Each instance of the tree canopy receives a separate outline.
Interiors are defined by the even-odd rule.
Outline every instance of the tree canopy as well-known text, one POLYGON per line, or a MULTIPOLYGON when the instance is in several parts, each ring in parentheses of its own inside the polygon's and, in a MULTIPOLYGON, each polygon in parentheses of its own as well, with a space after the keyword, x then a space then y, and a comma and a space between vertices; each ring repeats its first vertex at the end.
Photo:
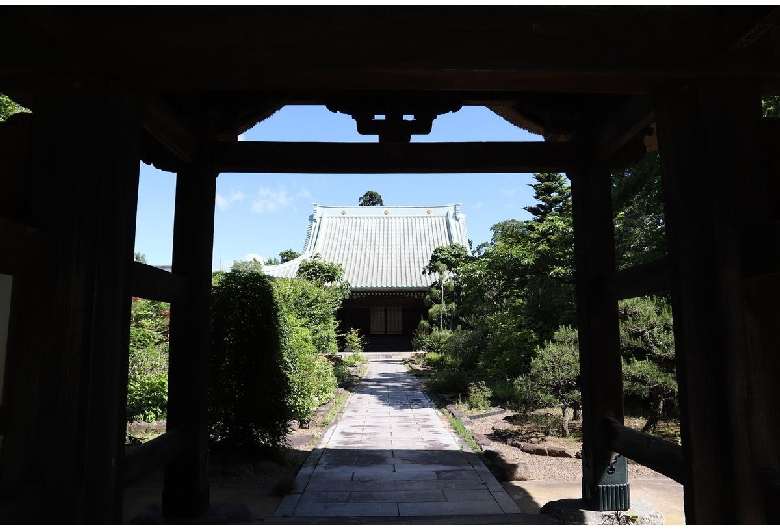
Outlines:
POLYGON ((380 194, 375 191, 370 190, 366 192, 359 199, 358 206, 384 206, 383 200, 380 194))
MULTIPOLYGON (((469 381, 487 380, 497 398, 510 400, 528 407, 553 406, 561 407, 565 434, 569 409, 579 409, 577 324, 576 311, 574 241, 571 191, 567 177, 556 173, 536 173, 532 185, 535 203, 525 208, 532 218, 524 220, 509 219, 493 224, 491 241, 479 245, 474 256, 454 246, 436 248, 423 272, 439 274, 429 293, 429 320, 419 325, 415 343, 444 353, 442 374, 431 380, 437 391, 462 392, 469 381), (455 324, 442 331, 445 317, 455 324)), ((623 301, 620 305, 621 344, 627 405, 649 418, 647 427, 650 431, 664 412, 664 405, 676 397, 673 336, 668 300, 660 297, 623 301)), ((611 174, 617 262, 622 269, 666 256, 664 207, 662 202, 660 160, 657 153, 650 153, 632 166, 611 174)))
POLYGON ((0 123, 6 120, 12 115, 21 112, 30 112, 28 109, 20 105, 15 102, 10 98, 4 94, 0 93, 0 123))
POLYGON ((285 263, 290 261, 300 256, 301 254, 291 249, 287 249, 279 253, 280 259, 281 259, 281 263, 285 263))

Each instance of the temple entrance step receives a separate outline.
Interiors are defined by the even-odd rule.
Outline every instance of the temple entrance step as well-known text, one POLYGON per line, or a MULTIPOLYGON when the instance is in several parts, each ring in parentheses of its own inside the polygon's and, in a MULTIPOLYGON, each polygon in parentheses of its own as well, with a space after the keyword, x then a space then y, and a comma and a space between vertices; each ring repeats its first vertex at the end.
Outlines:
MULTIPOLYGON (((399 360, 410 359, 414 356, 415 352, 411 351, 383 351, 379 352, 362 352, 361 354, 370 361, 387 360, 399 360)), ((351 355, 351 352, 339 352, 339 354, 342 358, 351 355)))
POLYGON ((364 347, 364 351, 369 352, 383 352, 412 351, 412 341, 410 336, 400 335, 370 335, 366 337, 366 343, 364 347))

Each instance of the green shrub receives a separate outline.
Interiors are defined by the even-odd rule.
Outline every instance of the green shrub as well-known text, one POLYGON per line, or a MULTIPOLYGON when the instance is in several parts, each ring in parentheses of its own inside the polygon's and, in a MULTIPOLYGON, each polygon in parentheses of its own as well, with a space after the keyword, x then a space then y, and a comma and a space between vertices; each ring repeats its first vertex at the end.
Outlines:
POLYGON ((312 418, 317 408, 332 398, 336 389, 337 383, 332 364, 324 357, 318 354, 312 342, 310 330, 299 320, 290 315, 282 315, 281 320, 283 357, 285 370, 290 387, 287 403, 292 418, 304 422, 312 418))
POLYGON ((348 366, 344 364, 338 364, 333 367, 334 373, 339 387, 345 386, 351 379, 352 374, 348 366))
POLYGON ((563 326, 555 332, 552 340, 537 348, 536 355, 532 361, 528 379, 530 386, 540 405, 566 408, 578 406, 581 401, 578 381, 580 372, 578 340, 577 331, 570 326, 563 326))
POLYGON ((165 419, 167 414, 167 394, 169 307, 167 303, 142 299, 134 297, 132 301, 128 369, 128 378, 126 416, 126 421, 152 421, 165 419))
POLYGON ((579 377, 580 373, 578 339, 577 331, 569 326, 561 326, 554 334, 552 340, 537 348, 536 355, 532 361, 524 390, 528 391, 527 400, 532 404, 537 404, 547 407, 558 407, 562 411, 561 432, 562 437, 568 437, 569 433, 568 424, 570 408, 579 408, 581 401, 579 385, 579 377))
POLYGON ((432 392, 443 393, 465 393, 468 391, 469 377, 469 373, 457 366, 449 366, 445 365, 437 370, 431 378, 426 383, 428 390, 432 392))
POLYGON ((428 333, 421 332, 419 326, 413 339, 413 344, 416 350, 423 350, 429 353, 443 353, 446 344, 453 332, 445 329, 443 330, 436 329, 428 333))
POLYGON ((287 401, 290 386, 284 370, 278 311, 269 279, 260 272, 249 270, 234 270, 224 275, 216 286, 212 286, 211 315, 211 337, 209 393, 209 432, 213 441, 230 445, 247 446, 257 445, 278 446, 284 442, 291 417, 287 401))
POLYGON ((541 405, 535 392, 533 391, 531 382, 527 374, 513 379, 505 379, 497 381, 493 384, 494 394, 497 398, 507 401, 508 407, 517 410, 533 410, 540 407, 541 405))
POLYGON ((528 420, 532 423, 536 424, 543 433, 548 436, 560 436, 562 433, 563 422, 562 424, 562 416, 550 413, 532 413, 528 415, 528 420))
POLYGON ((644 297, 624 300, 619 303, 621 352, 623 360, 623 376, 626 401, 639 408, 649 418, 642 429, 647 432, 653 432, 656 426, 665 413, 665 404, 676 404, 677 391, 675 353, 671 307, 668 301, 660 297, 644 297))
POLYGON ((490 380, 490 389, 491 387, 493 397, 499 401, 506 402, 508 408, 513 408, 517 401, 515 388, 512 380, 511 380, 505 378, 503 379, 490 380))
POLYGON ((363 351, 364 343, 364 336, 360 335, 358 330, 353 329, 355 328, 350 328, 350 330, 345 334, 344 338, 345 346, 345 350, 355 353, 360 353, 363 351))
POLYGON ((522 304, 515 305, 486 318, 488 331, 486 349, 480 361, 482 369, 494 379, 508 378, 512 379, 528 371, 531 359, 533 355, 537 339, 535 333, 526 327, 520 312, 522 304))
POLYGON ((485 381, 478 381, 480 382, 472 383, 468 383, 467 401, 469 408, 482 410, 490 408, 491 406, 490 398, 492 397, 492 390, 486 385, 485 381))
POLYGON ((127 405, 127 411, 128 421, 139 421, 150 422, 161 419, 165 419, 167 413, 168 391, 168 378, 167 373, 154 373, 131 379, 128 384, 127 405))
POLYGON ((458 360, 461 366, 471 368, 477 366, 481 354, 485 347, 485 336, 481 331, 473 330, 465 330, 458 328, 451 335, 443 347, 443 351, 447 356, 458 360))
POLYGON ((327 286, 304 279, 298 278, 278 278, 273 281, 274 295, 280 309, 284 314, 292 315, 301 320, 311 333, 312 341, 318 353, 334 353, 338 352, 336 311, 340 308, 344 298, 349 292, 341 286, 327 286))
POLYGON ((352 366, 356 366, 362 363, 367 363, 367 358, 363 355, 359 353, 355 353, 347 356, 342 359, 345 365, 352 366))
POLYGON ((435 367, 443 365, 445 363, 446 359, 444 355, 440 353, 432 352, 426 352, 422 359, 422 364, 426 366, 430 366, 435 367))

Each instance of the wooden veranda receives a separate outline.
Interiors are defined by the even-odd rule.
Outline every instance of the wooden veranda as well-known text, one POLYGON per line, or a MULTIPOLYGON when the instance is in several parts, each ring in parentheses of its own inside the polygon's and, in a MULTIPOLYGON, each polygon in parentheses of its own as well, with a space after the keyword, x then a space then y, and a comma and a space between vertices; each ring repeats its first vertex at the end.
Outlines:
POLYGON ((779 374, 780 222, 780 124, 761 115, 761 98, 780 93, 780 12, 769 6, 729 7, 82 7, 4 6, 0 8, 0 91, 33 110, 0 125, 0 274, 12 277, 0 284, 0 303, 9 307, 7 345, 0 344, 5 373, 0 414, 0 521, 32 523, 109 523, 121 521, 123 488, 156 467, 165 466, 163 504, 166 515, 197 515, 209 504, 206 411, 208 316, 216 177, 223 172, 393 173, 414 172, 470 173, 565 171, 572 182, 584 412, 583 496, 596 510, 624 509, 629 501, 626 456, 684 483, 687 523, 777 523, 780 494, 780 400, 772 389, 779 374), (624 428, 617 308, 618 299, 659 292, 672 293, 682 428, 682 448, 624 428), (124 432, 130 302, 132 295, 171 302, 168 434, 125 455, 124 432), (618 272, 615 265, 609 170, 624 167, 655 147, 661 153, 669 254, 666 260, 618 272), (133 262, 139 159, 177 174, 172 273, 133 262), (237 142, 236 136, 285 105, 316 104, 354 116, 359 131, 380 136, 376 144, 237 142), (437 116, 465 105, 484 105, 511 122, 545 137, 537 143, 409 144, 410 134, 423 134, 437 116))

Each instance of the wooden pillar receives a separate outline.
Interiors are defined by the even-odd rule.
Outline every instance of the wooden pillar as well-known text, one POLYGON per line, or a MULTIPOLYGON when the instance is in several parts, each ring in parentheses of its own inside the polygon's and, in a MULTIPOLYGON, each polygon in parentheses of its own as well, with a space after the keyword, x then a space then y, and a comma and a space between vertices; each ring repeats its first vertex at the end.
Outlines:
MULTIPOLYGON (((760 97, 757 85, 750 80, 701 80, 658 92, 656 111, 666 207, 667 233, 672 270, 672 296, 682 429, 681 436, 686 467, 685 496, 686 523, 764 523, 777 507, 777 497, 768 505, 762 470, 765 466, 777 472, 777 439, 767 447, 766 432, 778 432, 770 423, 777 423, 777 373, 767 373, 766 360, 777 355, 777 342, 765 341, 778 325, 761 317, 761 304, 777 313, 777 301, 765 297, 751 303, 746 290, 746 243, 756 227, 754 206, 761 202, 762 190, 756 185, 761 157, 759 135, 760 97), (766 403, 766 385, 774 387, 773 397, 766 403), (775 410, 774 418, 767 418, 766 410, 775 410)), ((777 245, 777 241, 766 240, 764 245, 777 245)))
POLYGON ((14 278, 8 350, 6 390, 7 426, 0 470, 1 498, 10 500, 1 516, 4 521, 48 523, 121 523, 122 500, 121 463, 124 450, 126 386, 130 312, 129 272, 133 259, 138 182, 141 103, 140 92, 97 79, 51 78, 35 93, 30 164, 23 193, 25 204, 20 222, 50 236, 53 245, 42 273, 32 277, 14 278))
POLYGON ((594 510, 624 510, 629 508, 629 491, 626 458, 610 451, 606 439, 605 418, 612 418, 623 423, 623 393, 617 300, 606 290, 606 280, 615 269, 615 252, 610 173, 606 167, 589 166, 568 174, 571 180, 575 246, 578 328, 580 359, 583 424, 583 499, 594 510))
POLYGON ((171 304, 169 355, 169 385, 168 430, 181 429, 185 436, 184 448, 179 458, 165 467, 163 499, 163 512, 166 517, 184 517, 198 515, 209 506, 207 408, 208 363, 210 321, 209 317, 216 186, 216 174, 197 166, 178 172, 176 187, 172 272, 183 277, 187 282, 186 293, 180 301, 171 304))

